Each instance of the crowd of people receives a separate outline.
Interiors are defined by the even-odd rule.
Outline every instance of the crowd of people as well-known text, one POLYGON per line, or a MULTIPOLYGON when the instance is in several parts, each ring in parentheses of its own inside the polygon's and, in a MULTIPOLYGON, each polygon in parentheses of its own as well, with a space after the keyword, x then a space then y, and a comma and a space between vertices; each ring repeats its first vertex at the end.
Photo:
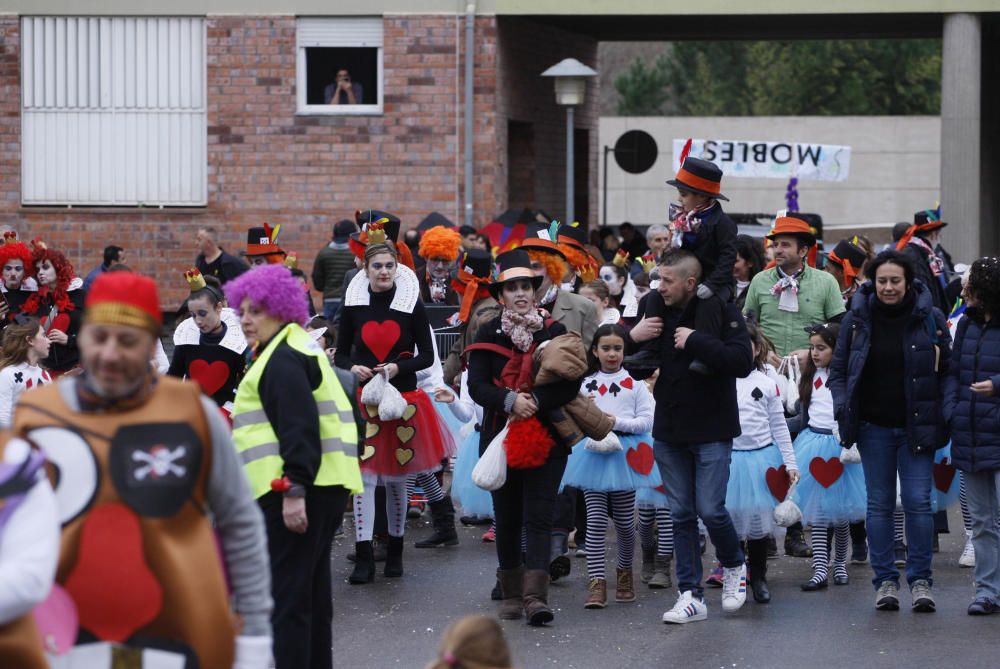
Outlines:
MULTIPOLYGON (((182 278, 191 291, 177 315, 169 360, 160 340, 164 320, 156 284, 123 264, 125 249, 112 245, 84 283, 61 251, 7 232, 0 250, 3 272, 0 438, 0 654, 5 666, 43 667, 49 657, 104 648, 107 666, 126 649, 153 649, 207 667, 331 666, 331 545, 346 512, 353 517, 352 585, 363 586, 378 577, 403 578, 406 518, 429 505, 433 531, 416 548, 455 546, 457 522, 483 526, 497 553, 496 580, 486 584, 501 619, 545 625, 556 619, 548 585, 572 574, 571 547, 587 560, 579 606, 598 610, 608 606, 607 531, 616 528, 614 602, 634 603, 639 585, 678 589, 677 602, 661 618, 674 625, 706 619, 705 587, 720 587, 723 612, 771 601, 767 566, 783 533, 785 554, 813 561, 805 592, 850 584, 847 564, 870 561, 877 610, 898 610, 902 580, 915 612, 935 611, 932 559, 950 505, 961 505, 966 543, 960 563, 975 570, 971 615, 993 614, 1000 605, 1000 335, 993 319, 1000 309, 1000 259, 988 256, 958 267, 940 245, 944 220, 924 210, 881 252, 859 235, 818 254, 816 231, 793 213, 781 213, 763 239, 741 234, 723 210, 722 173, 712 162, 688 157, 669 184, 678 193, 668 224, 591 238, 578 223, 531 222, 517 246, 494 254, 477 231, 436 225, 409 239, 395 215, 371 209, 339 222, 312 267, 312 284, 323 296, 322 310, 313 309, 307 278, 270 226, 251 228, 241 257, 224 252, 210 227, 198 231, 199 256, 182 278), (441 308, 448 313, 449 348, 440 351, 434 330, 441 308), (706 579, 702 565, 709 538, 716 565, 706 579)), ((495 622, 465 620, 448 633, 437 666, 454 666, 459 653, 488 653, 504 667, 511 663, 495 622)))

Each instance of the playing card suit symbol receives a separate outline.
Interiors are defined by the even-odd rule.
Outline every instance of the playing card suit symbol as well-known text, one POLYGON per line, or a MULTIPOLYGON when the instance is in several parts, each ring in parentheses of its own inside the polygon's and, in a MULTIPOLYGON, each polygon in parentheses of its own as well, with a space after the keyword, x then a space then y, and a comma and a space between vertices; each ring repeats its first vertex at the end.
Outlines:
POLYGON ((408 404, 406 408, 403 413, 402 419, 405 421, 409 421, 416 413, 416 407, 412 404, 408 404))
POLYGON ((844 466, 839 457, 833 457, 827 460, 820 457, 814 457, 810 463, 809 468, 810 473, 823 488, 828 488, 834 484, 840 477, 844 470, 844 466))
POLYGON ((633 387, 633 380, 631 377, 627 377, 621 381, 621 388, 632 389, 633 387))
POLYGON ((378 405, 364 405, 365 412, 366 412, 369 418, 378 418, 378 405))
POLYGON ((755 387, 751 393, 751 397, 756 401, 758 401, 763 397, 763 393, 759 387, 755 387))
POLYGON ((209 363, 206 360, 198 359, 191 362, 188 372, 190 378, 198 383, 206 395, 212 396, 224 386, 229 377, 230 371, 225 362, 221 361, 217 361, 209 363))
POLYGON ((608 389, 606 385, 605 384, 601 384, 597 389, 600 395, 602 395, 602 396, 607 393, 608 389))
POLYGON ((375 454, 376 450, 374 446, 370 444, 365 444, 364 448, 360 456, 360 461, 366 461, 372 458, 375 454))
POLYGON ((379 431, 381 426, 379 423, 369 422, 366 425, 366 438, 371 438, 375 436, 379 431))
POLYGON ((817 377, 813 382, 814 388, 818 390, 818 389, 822 387, 823 383, 821 379, 817 377))
POLYGON ((396 321, 388 320, 383 322, 369 321, 364 324, 361 331, 361 336, 364 343, 380 363, 385 361, 400 337, 400 326, 396 321))
POLYGON ((769 490, 773 497, 780 502, 785 500, 790 486, 790 481, 786 467, 783 463, 779 468, 768 468, 765 473, 765 479, 769 490))
POLYGON ((619 392, 621 392, 621 388, 616 384, 612 383, 608 390, 612 395, 616 397, 619 392))
POLYGON ((664 484, 660 484, 660 485, 655 487, 654 490, 664 495, 668 494, 667 493, 666 489, 664 484))
POLYGON ((397 448, 395 451, 395 457, 400 466, 404 466, 412 460, 414 456, 414 450, 411 448, 397 448))
POLYGON ((648 443, 641 442, 634 448, 630 448, 626 454, 626 458, 627 462, 632 469, 641 475, 646 476, 651 472, 655 461, 653 449, 648 443))
POLYGON ((591 380, 585 387, 587 390, 593 392, 597 390, 598 386, 596 380, 591 380))
POLYGON ((934 464, 933 475, 935 488, 942 493, 947 493, 950 489, 956 474, 956 468, 949 462, 949 458, 944 457, 941 462, 934 464))
POLYGON ((408 426, 400 426, 396 428, 396 435, 400 442, 405 444, 409 442, 413 438, 415 434, 415 428, 408 426))

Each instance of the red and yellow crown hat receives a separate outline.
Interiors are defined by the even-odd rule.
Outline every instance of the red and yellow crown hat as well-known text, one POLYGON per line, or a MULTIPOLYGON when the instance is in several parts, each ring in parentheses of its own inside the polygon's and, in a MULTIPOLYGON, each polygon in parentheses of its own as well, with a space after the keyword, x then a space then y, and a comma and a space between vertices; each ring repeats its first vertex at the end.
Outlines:
POLYGON ((130 272, 107 272, 99 275, 88 292, 85 301, 84 322, 88 324, 114 325, 140 328, 158 336, 162 326, 162 317, 156 284, 152 279, 130 272))

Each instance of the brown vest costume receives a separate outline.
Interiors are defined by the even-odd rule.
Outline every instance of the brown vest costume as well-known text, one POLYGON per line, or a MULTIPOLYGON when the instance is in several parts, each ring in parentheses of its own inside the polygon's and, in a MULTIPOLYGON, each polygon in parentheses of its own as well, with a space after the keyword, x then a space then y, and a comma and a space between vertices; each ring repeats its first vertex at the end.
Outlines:
POLYGON ((140 647, 146 643, 196 657, 201 668, 228 667, 232 664, 237 623, 230 609, 222 568, 205 503, 213 447, 197 386, 166 377, 160 378, 145 404, 120 412, 86 413, 71 410, 55 384, 24 394, 18 404, 14 432, 31 438, 47 455, 62 523, 62 536, 56 581, 71 594, 79 613, 82 639, 126 643, 140 647))

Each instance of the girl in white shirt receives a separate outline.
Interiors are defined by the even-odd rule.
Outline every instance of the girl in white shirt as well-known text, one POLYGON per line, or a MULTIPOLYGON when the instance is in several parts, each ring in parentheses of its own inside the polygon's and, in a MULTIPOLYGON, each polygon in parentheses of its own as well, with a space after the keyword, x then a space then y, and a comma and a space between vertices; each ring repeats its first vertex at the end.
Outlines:
POLYGON ((0 356, 0 427, 10 427, 12 423, 14 408, 20 395, 26 390, 52 382, 48 372, 39 366, 39 362, 48 356, 51 343, 37 318, 20 315, 4 329, 2 352, 0 356))

